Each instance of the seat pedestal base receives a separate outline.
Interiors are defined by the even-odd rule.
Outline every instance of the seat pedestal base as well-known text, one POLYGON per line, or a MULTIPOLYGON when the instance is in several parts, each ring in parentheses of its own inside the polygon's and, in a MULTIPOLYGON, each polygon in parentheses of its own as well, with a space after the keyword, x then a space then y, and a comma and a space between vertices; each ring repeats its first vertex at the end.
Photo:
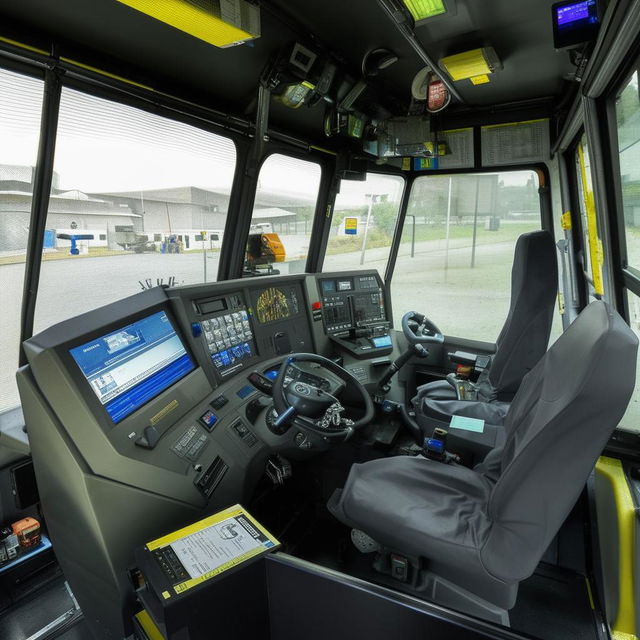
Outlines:
POLYGON ((394 579, 384 583, 392 585, 395 581, 403 584, 402 591, 409 591, 418 598, 425 599, 457 611, 471 615, 509 628, 510 622, 508 611, 483 599, 460 586, 434 573, 423 567, 425 561, 420 558, 403 556, 385 548, 377 553, 372 566, 377 572, 394 579), (398 576, 399 557, 406 561, 406 575, 403 579, 398 576))

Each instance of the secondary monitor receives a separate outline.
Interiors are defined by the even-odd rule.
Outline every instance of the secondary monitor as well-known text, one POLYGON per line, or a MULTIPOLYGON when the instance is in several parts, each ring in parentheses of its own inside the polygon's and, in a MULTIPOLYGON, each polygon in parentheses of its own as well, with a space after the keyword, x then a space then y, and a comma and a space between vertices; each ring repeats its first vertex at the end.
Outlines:
POLYGON ((556 49, 574 46, 591 40, 596 37, 600 24, 598 11, 597 0, 582 0, 578 1, 566 1, 558 2, 552 5, 552 13, 554 40, 554 45, 556 49))
POLYGON ((97 397, 112 420, 116 424, 153 399, 166 389, 195 369, 194 362, 165 312, 159 311, 74 348, 70 349, 70 353, 97 397))

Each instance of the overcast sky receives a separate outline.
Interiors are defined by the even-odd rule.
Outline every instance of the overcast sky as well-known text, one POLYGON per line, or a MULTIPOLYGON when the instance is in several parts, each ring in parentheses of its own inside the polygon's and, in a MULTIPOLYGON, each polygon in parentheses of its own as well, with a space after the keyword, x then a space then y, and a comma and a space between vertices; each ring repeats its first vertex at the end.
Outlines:
MULTIPOLYGON (((87 192, 130 191, 188 185, 229 191, 232 183, 235 159, 234 145, 230 140, 172 120, 65 88, 62 93, 54 170, 59 174, 61 189, 69 190, 76 189, 87 192)), ((42 82, 0 69, 0 163, 33 166, 36 162, 42 95, 42 82)), ((273 157, 265 164, 260 177, 263 190, 316 196, 319 186, 320 170, 317 165, 290 159, 273 157)), ((387 194, 393 200, 399 199, 402 183, 396 179, 374 177, 364 182, 343 181, 340 197, 344 205, 363 201, 366 193, 387 194)), ((505 184, 525 184, 530 172, 520 172, 506 177, 505 184)))

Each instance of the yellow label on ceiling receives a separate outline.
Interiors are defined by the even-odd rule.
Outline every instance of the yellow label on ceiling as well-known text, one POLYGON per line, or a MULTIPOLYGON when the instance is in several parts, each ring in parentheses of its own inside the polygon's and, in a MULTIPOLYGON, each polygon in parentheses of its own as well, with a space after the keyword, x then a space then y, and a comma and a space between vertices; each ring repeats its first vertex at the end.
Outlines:
POLYGON ((488 75, 484 74, 476 76, 470 78, 472 84, 477 85, 488 83, 490 82, 490 79, 488 75))
POLYGON ((483 75, 490 74, 491 70, 484 56, 482 48, 478 48, 473 50, 442 58, 441 63, 454 81, 483 75))

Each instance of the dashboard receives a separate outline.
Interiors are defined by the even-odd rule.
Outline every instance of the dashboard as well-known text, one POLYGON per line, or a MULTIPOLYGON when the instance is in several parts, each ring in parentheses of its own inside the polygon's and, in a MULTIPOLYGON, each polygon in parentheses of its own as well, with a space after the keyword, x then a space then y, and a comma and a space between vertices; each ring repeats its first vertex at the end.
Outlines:
MULTIPOLYGON (((263 277, 166 289, 157 287, 54 326, 25 342, 25 349, 38 392, 45 398, 53 415, 51 424, 59 424, 96 475, 194 505, 225 504, 243 499, 264 472, 266 461, 276 452, 298 460, 327 448, 328 443, 300 432, 276 433, 268 428, 266 416, 271 407, 271 388, 287 353, 318 353, 339 363, 364 385, 375 383, 394 348, 391 332, 391 310, 378 272, 370 270, 350 273, 263 277)), ((297 380, 330 392, 342 392, 344 383, 313 363, 287 368, 286 381, 297 380)))

